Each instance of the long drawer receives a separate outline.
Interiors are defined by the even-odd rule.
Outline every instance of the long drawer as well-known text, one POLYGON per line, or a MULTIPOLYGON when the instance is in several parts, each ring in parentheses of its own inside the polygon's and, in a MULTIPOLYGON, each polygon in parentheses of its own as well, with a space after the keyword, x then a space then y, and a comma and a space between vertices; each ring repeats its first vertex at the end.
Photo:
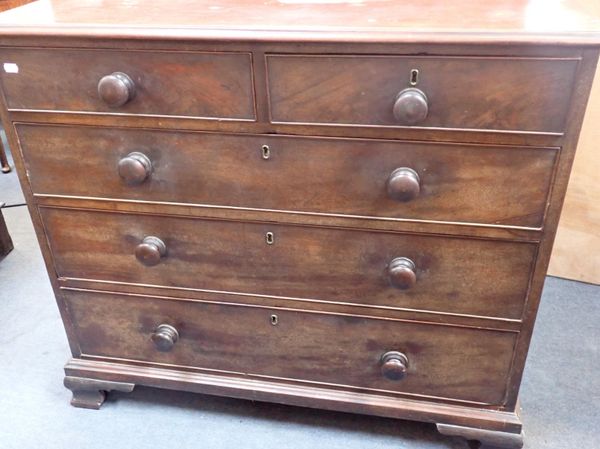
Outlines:
POLYGON ((517 319, 521 317, 527 294, 529 279, 537 247, 533 244, 341 229, 318 228, 266 223, 249 223, 48 208, 44 207, 41 212, 59 278, 91 279, 271 296, 397 308, 402 308, 517 319))
POLYGON ((330 125, 373 126, 420 126, 430 128, 463 129, 562 133, 564 129, 579 59, 487 57, 324 55, 267 55, 267 62, 271 118, 273 122, 330 125))
POLYGON ((84 357, 105 357, 189 367, 241 375, 265 376, 279 380, 295 380, 374 392, 450 399, 490 404, 501 404, 505 395, 506 384, 517 334, 512 332, 487 331, 441 325, 429 325, 380 319, 251 307, 168 300, 88 292, 62 291, 84 357), (404 370, 398 370, 398 363, 384 366, 385 361, 395 358, 404 364, 404 370))
POLYGON ((246 53, 221 53, 101 50, 33 49, 15 49, 5 48, 0 50, 0 56, 4 69, 0 71, 0 77, 9 109, 132 114, 254 120, 255 116, 251 55, 246 53))
POLYGON ((531 227, 542 227, 543 220, 558 149, 548 148, 491 147, 463 144, 459 145, 353 139, 307 138, 284 136, 231 135, 63 126, 16 125, 33 192, 49 194, 213 205, 391 219, 414 219, 531 227), (145 157, 148 165, 145 169, 136 157, 145 157), (396 175, 404 169, 404 177, 396 175))

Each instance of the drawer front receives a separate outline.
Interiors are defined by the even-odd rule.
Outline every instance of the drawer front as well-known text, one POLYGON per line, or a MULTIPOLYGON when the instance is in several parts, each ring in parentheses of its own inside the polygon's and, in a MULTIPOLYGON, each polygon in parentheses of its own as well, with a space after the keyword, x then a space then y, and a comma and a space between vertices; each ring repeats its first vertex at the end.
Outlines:
POLYGON ((563 132, 579 59, 454 57, 348 56, 315 56, 269 55, 267 59, 271 113, 273 122, 379 126, 406 126, 411 125, 427 127, 514 131, 549 132, 563 132), (397 103, 399 93, 407 88, 418 88, 425 96, 406 95, 397 103), (418 76, 411 73, 418 69, 418 76), (394 115, 394 106, 399 117, 394 115))
POLYGON ((463 239, 391 233, 224 221, 40 208, 58 275, 68 278, 101 280, 274 296, 278 297, 446 312, 517 319, 521 317, 536 248, 535 244, 463 239), (146 237, 158 237, 165 246, 151 240, 146 237))
POLYGON ((221 371, 231 374, 266 376, 284 380, 299 380, 359 389, 363 391, 382 391, 419 396, 445 398, 499 405, 503 400, 517 333, 479 330, 449 326, 420 324, 370 318, 182 301, 162 300, 146 297, 63 291, 83 355, 117 358, 221 371), (391 351, 401 352, 407 357, 405 377, 399 380, 390 380, 382 374, 382 355, 391 351))
POLYGON ((79 112, 93 112, 236 119, 251 120, 255 119, 251 58, 249 54, 237 53, 221 53, 67 50, 1 49, 0 56, 5 68, 0 74, 9 109, 41 110, 79 112), (106 75, 102 91, 105 99, 110 99, 112 107, 99 96, 99 83, 106 75), (133 87, 121 78, 109 77, 115 73, 124 73, 129 77, 133 87), (126 99, 130 98, 125 104, 118 106, 112 102, 126 99), (6 67, 13 67, 7 73, 6 67))
POLYGON ((383 141, 371 140, 229 135, 80 127, 17 125, 20 142, 33 189, 35 193, 214 205, 392 219, 414 219, 531 227, 542 227, 557 151, 553 149, 497 147, 383 141), (144 153, 150 167, 146 178, 134 184, 119 176, 118 164, 132 160, 127 156, 133 152, 144 153), (392 172, 402 167, 414 170, 416 191, 412 191, 413 197, 397 198, 393 192, 392 172), (268 154, 263 154, 262 145, 268 145, 268 154))

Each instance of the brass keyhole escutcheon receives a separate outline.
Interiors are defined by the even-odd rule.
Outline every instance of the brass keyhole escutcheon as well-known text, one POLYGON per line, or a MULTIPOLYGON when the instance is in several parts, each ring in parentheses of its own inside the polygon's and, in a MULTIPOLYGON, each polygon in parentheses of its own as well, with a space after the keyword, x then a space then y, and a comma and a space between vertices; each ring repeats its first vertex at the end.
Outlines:
POLYGON ((267 232, 265 236, 265 240, 268 245, 273 245, 274 243, 274 233, 272 232, 267 232))
POLYGON ((276 326, 278 323, 278 316, 276 314, 272 314, 270 317, 270 321, 273 326, 276 326))
POLYGON ((262 157, 264 160, 268 160, 269 159, 271 154, 270 152, 270 148, 268 145, 264 145, 261 147, 262 157))
POLYGON ((411 70, 410 79, 410 84, 411 86, 415 86, 418 84, 419 80, 419 70, 417 69, 413 69, 411 70))

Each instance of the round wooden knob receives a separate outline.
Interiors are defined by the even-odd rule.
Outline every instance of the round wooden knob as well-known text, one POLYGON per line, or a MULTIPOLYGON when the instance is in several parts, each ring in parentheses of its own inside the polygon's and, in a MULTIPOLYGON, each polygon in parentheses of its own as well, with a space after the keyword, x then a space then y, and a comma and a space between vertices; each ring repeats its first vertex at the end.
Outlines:
POLYGON ((406 355, 400 352, 395 351, 385 352, 381 358, 381 372, 384 377, 390 380, 396 381, 402 379, 406 376, 408 368, 408 359, 406 355))
POLYGON ((413 261, 405 257, 398 257, 391 261, 388 267, 388 274, 391 284, 395 287, 403 290, 411 288, 415 285, 417 280, 416 273, 416 267, 413 261))
POLYGON ((156 237, 148 236, 143 239, 142 243, 138 244, 135 249, 135 256, 139 262, 147 266, 156 266, 166 254, 166 246, 162 240, 156 237))
POLYGON ((151 339, 158 350, 162 352, 167 352, 171 350, 179 338, 179 334, 177 330, 172 326, 167 324, 160 324, 156 329, 152 335, 151 339))
POLYGON ((98 93, 100 97, 109 107, 116 108, 121 106, 134 98, 135 94, 135 85, 132 79, 127 74, 120 72, 116 72, 105 76, 98 82, 98 93))
POLYGON ((128 184, 134 185, 143 183, 149 176, 152 170, 152 164, 148 157, 142 153, 136 152, 132 152, 118 162, 118 175, 128 184))
POLYGON ((393 108, 393 112, 394 116, 399 123, 407 125, 414 125, 423 121, 428 116, 428 99, 424 92, 416 88, 408 88, 403 90, 397 95, 393 108))
POLYGON ((410 168, 402 167, 394 170, 390 175, 387 181, 387 192, 389 197, 395 200, 405 202, 415 199, 420 194, 420 178, 417 172, 410 168))

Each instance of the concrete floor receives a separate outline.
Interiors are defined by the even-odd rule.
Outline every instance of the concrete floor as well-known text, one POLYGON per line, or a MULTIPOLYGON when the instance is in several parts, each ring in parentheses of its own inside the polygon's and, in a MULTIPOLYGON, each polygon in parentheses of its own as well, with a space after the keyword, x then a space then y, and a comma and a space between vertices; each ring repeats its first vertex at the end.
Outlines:
MULTIPOLYGON (((136 388, 132 394, 112 393, 100 412, 69 407, 70 392, 62 386, 63 365, 69 356, 68 346, 27 210, 23 205, 2 209, 15 244, 15 250, 0 263, 0 359, 4 365, 0 371, 0 449, 57 448, 134 448, 181 447, 265 449, 270 448, 301 449, 336 448, 353 449, 470 448, 465 440, 440 436, 433 425, 349 414, 329 412, 147 388, 136 388)), ((548 277, 521 392, 526 448, 547 449, 600 448, 600 434, 596 428, 600 421, 600 287, 548 277)), ((22 199, 14 173, 0 176, 0 201, 17 205, 22 199)))

